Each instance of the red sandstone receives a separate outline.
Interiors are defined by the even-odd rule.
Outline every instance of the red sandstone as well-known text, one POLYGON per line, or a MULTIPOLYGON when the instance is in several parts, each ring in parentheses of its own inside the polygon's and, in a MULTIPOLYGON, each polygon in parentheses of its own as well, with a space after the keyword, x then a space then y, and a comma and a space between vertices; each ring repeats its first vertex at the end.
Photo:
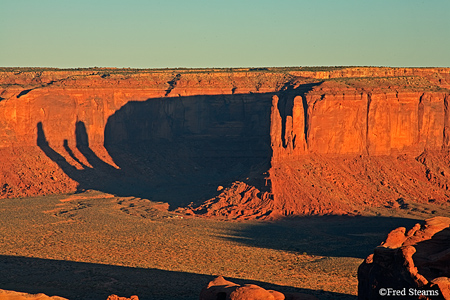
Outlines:
POLYGON ((288 293, 284 294, 280 292, 272 290, 268 290, 253 284, 239 285, 224 279, 222 276, 219 276, 202 289, 199 299, 202 300, 215 300, 219 299, 230 300, 317 300, 317 298, 311 295, 300 293, 288 293))
POLYGON ((442 217, 435 217, 427 220, 424 225, 417 224, 411 229, 406 232, 406 228, 400 227, 390 232, 386 240, 360 265, 358 272, 359 285, 358 290, 358 299, 364 300, 375 299, 382 299, 378 291, 383 288, 406 289, 410 299, 450 299, 450 245, 449 241, 450 233, 450 218, 442 217), (410 290, 424 291, 424 296, 416 295, 410 295, 410 290))
MULTIPOLYGON (((204 205, 191 206, 190 211, 207 216, 239 219, 276 217, 285 215, 308 214, 357 214, 361 207, 387 205, 398 200, 446 203, 450 186, 448 162, 449 130, 450 68, 367 68, 360 67, 330 69, 321 71, 268 69, 264 70, 131 70, 99 69, 66 71, 60 70, 2 70, 0 78, 0 197, 30 196, 73 191, 82 185, 79 178, 93 177, 88 182, 95 181, 96 161, 118 179, 130 161, 142 159, 134 156, 121 161, 106 145, 134 141, 168 141, 178 145, 180 140, 214 144, 216 140, 226 140, 227 153, 217 153, 220 148, 192 150, 189 143, 180 145, 186 148, 187 158, 179 158, 183 170, 199 168, 191 159, 197 156, 266 157, 270 164, 265 167, 258 163, 246 178, 228 178, 215 186, 204 205), (141 124, 145 130, 133 136, 129 127, 135 117, 143 110, 139 103, 145 104, 145 112, 154 112, 147 124, 141 124), (89 159, 78 144, 82 138, 77 130, 82 123, 87 144, 98 160, 89 159), (60 166, 62 160, 74 171, 79 170, 79 176, 72 176, 60 166), (261 144, 243 146, 251 138, 261 144)), ((183 172, 149 163, 141 173, 168 170, 167 177, 183 172)), ((169 157, 160 163, 171 163, 169 157)))

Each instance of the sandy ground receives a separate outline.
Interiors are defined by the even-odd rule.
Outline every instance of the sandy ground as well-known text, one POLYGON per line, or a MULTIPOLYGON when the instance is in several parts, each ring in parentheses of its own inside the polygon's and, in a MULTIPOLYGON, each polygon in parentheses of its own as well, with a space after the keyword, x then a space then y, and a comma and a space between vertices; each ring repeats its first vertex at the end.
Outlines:
POLYGON ((226 279, 239 283, 253 283, 283 292, 292 291, 312 294, 321 299, 356 299, 357 285, 357 268, 364 258, 385 239, 388 232, 399 226, 411 227, 420 220, 439 215, 450 215, 450 209, 432 204, 406 204, 396 208, 378 208, 365 211, 363 216, 351 217, 334 216, 294 218, 269 222, 240 222, 218 221, 184 216, 159 210, 166 205, 143 199, 130 197, 124 198, 94 191, 79 194, 0 200, 0 289, 60 296, 72 299, 106 299, 109 294, 124 296, 138 295, 140 299, 198 299, 201 288, 217 275, 223 275, 226 279))

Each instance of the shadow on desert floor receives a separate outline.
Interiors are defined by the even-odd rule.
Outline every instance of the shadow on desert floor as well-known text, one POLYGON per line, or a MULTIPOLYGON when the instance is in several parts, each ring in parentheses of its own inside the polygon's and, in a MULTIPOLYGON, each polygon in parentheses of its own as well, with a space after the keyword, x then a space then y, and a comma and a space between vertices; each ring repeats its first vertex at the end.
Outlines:
MULTIPOLYGON (((116 294, 122 296, 138 295, 141 300, 151 299, 160 300, 179 299, 192 300, 197 299, 202 288, 215 277, 207 275, 151 269, 125 267, 108 265, 46 259, 8 256, 0 255, 0 268, 2 272, 0 279, 0 288, 3 289, 29 293, 44 293, 48 295, 58 295, 73 300, 104 300, 111 294, 116 294)), ((269 289, 273 289, 283 292, 302 292, 316 295, 321 299, 356 299, 356 296, 342 294, 330 292, 316 291, 275 285, 262 282, 250 281, 240 279, 226 278, 240 284, 253 283, 269 289)))
POLYGON ((386 239, 388 233, 394 229, 400 227, 410 228, 421 221, 413 218, 363 216, 308 216, 285 219, 280 221, 251 223, 242 226, 242 229, 237 230, 232 237, 227 238, 250 246, 296 252, 300 254, 316 255, 321 256, 365 258, 372 253, 374 248, 386 239))

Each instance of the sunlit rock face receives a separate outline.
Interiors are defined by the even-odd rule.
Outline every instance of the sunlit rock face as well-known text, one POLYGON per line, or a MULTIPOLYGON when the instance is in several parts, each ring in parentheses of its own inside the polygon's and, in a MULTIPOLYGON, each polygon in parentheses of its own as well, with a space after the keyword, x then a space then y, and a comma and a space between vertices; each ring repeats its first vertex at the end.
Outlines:
POLYGON ((271 121, 271 134, 274 158, 292 157, 309 153, 333 154, 387 155, 401 153, 408 153, 418 155, 426 149, 437 150, 448 146, 448 121, 449 117, 447 109, 450 94, 446 91, 410 91, 406 88, 393 90, 377 88, 355 87, 336 82, 325 82, 309 91, 304 97, 296 96, 291 107, 291 111, 284 119, 280 117, 280 109, 287 101, 281 102, 278 96, 274 96, 271 121))

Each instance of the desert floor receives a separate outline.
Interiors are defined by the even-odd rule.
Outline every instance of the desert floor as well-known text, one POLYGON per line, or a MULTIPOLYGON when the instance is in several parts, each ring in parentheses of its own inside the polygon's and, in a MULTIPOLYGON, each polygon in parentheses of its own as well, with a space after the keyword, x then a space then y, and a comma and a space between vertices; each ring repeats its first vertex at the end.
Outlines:
POLYGON ((72 299, 94 299, 105 300, 110 293, 125 296, 138 295, 140 299, 197 299, 201 289, 217 275, 223 275, 226 279, 239 283, 253 283, 283 292, 293 291, 311 294, 321 299, 357 299, 357 268, 366 256, 373 252, 373 248, 380 244, 392 229, 402 226, 409 228, 421 220, 437 215, 450 216, 450 209, 432 204, 405 204, 397 208, 381 208, 368 210, 361 216, 316 216, 293 218, 267 222, 259 221, 243 222, 221 221, 183 216, 158 209, 164 205, 144 199, 130 197, 124 198, 94 191, 88 191, 83 193, 30 198, 0 199, 0 289, 60 296, 72 299))

